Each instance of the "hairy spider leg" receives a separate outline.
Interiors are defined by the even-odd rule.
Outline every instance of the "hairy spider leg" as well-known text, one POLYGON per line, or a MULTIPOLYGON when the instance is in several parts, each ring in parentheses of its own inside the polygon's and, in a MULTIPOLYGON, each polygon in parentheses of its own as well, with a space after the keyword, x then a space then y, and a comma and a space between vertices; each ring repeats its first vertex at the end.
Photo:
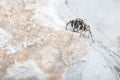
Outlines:
POLYGON ((85 29, 83 35, 85 35, 85 34, 87 30, 88 29, 85 29))
POLYGON ((70 23, 73 28, 74 24, 74 21, 72 20, 66 23, 66 31, 68 26, 70 23))
POLYGON ((89 29, 89 35, 90 35, 93 42, 94 42, 93 35, 92 37, 92 33, 89 29))
POLYGON ((67 24, 66 22, 66 29, 64 30, 67 30, 67 28, 70 23, 70 20, 67 24))
POLYGON ((80 31, 80 35, 79 38, 81 38, 82 34, 84 30, 84 29, 83 27, 80 31))
POLYGON ((92 33, 90 29, 90 27, 91 26, 87 25, 86 26, 87 31, 89 31, 89 36, 91 37, 92 41, 94 41, 93 38, 92 33))

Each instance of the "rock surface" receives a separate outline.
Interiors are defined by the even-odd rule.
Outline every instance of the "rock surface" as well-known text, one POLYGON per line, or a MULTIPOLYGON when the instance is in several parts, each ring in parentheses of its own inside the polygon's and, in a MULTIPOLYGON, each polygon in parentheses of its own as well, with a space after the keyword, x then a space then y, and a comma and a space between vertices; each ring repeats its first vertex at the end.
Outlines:
MULTIPOLYGON (((0 80, 120 80, 120 59, 119 44, 120 42, 115 39, 119 37, 119 28, 116 24, 116 30, 111 26, 115 24, 116 18, 112 18, 114 22, 109 25, 113 29, 107 30, 107 26, 110 21, 105 17, 107 13, 103 10, 104 14, 96 14, 94 18, 91 18, 92 14, 85 12, 90 8, 85 7, 87 0, 74 0, 76 1, 70 0, 15 0, 0 0, 0 80), (79 39, 79 33, 74 33, 70 30, 66 31, 64 30, 66 22, 72 18, 76 18, 77 17, 86 18, 93 27, 91 29, 94 35, 95 43, 92 43, 91 39, 89 39, 86 35, 79 39), (102 19, 103 16, 106 20, 98 24, 98 20, 102 19), (76 12, 77 9, 80 9, 81 11, 76 12), (98 26, 106 27, 103 29, 98 26), (99 27, 97 27, 91 24, 95 24, 99 27), (114 46, 114 42, 118 44, 114 46), (80 5, 80 3, 84 3, 80 5), (116 33, 112 32, 116 31, 116 33), (82 13, 79 15, 77 14, 82 13), (73 6, 76 5, 76 7, 73 6)), ((103 11, 101 5, 97 6, 98 0, 91 0, 97 4, 92 7, 96 6, 96 9, 103 11)), ((110 4, 113 6, 116 4, 115 8, 119 8, 118 4, 115 3, 112 5, 112 0, 110 0, 110 4)), ((118 15, 116 10, 113 14, 118 15)), ((103 3, 107 3, 108 0, 103 1, 103 3)), ((114 7, 110 7, 112 10, 114 7)))

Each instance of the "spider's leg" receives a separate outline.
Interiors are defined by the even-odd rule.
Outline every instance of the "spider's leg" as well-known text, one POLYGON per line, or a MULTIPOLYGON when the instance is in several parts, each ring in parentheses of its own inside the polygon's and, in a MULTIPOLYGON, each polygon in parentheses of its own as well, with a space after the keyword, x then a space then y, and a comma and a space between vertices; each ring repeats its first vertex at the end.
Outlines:
POLYGON ((89 33, 93 42, 94 42, 93 35, 92 37, 92 33, 89 29, 89 33))
POLYGON ((68 21, 70 22, 66 23, 66 27, 65 30, 67 30, 68 25, 72 22, 68 21))
POLYGON ((80 25, 77 29, 77 32, 81 31, 80 30, 80 25))
POLYGON ((82 27, 82 30, 80 30, 80 36, 79 37, 81 38, 83 31, 84 31, 82 27))
POLYGON ((66 24, 66 26, 65 30, 67 30, 68 24, 66 24))
POLYGON ((83 34, 84 36, 87 30, 85 29, 83 34))
POLYGON ((73 30, 74 33, 75 31, 75 25, 71 25, 73 30))

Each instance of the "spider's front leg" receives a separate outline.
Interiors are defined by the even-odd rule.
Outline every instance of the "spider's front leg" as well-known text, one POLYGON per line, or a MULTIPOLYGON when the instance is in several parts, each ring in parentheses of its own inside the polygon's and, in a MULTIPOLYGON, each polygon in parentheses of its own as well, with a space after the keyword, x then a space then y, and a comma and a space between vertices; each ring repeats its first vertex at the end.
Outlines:
POLYGON ((84 30, 84 29, 83 27, 80 31, 80 35, 79 38, 82 38, 80 37, 84 34, 82 34, 84 30))
POLYGON ((89 29, 89 33, 93 42, 95 42, 92 35, 92 33, 89 29))
POLYGON ((70 21, 66 23, 66 27, 65 30, 67 30, 68 25, 72 22, 70 21))
POLYGON ((84 37, 87 30, 85 28, 83 35, 84 37))

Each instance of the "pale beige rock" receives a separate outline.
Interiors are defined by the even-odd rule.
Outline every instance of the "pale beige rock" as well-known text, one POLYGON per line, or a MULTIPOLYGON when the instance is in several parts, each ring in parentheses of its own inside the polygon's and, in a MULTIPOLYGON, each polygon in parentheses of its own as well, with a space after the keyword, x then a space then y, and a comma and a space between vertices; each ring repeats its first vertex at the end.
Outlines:
POLYGON ((35 13, 34 12, 36 5, 34 5, 40 1, 39 6, 40 4, 42 9, 46 4, 45 2, 48 0, 36 0, 36 3, 32 0, 24 0, 14 1, 10 0, 6 2, 2 1, 1 0, 0 7, 0 29, 2 29, 6 31, 2 33, 9 34, 8 36, 4 36, 4 38, 0 36, 0 41, 3 42, 6 40, 8 41, 3 45, 0 45, 0 79, 3 80, 14 80, 18 79, 23 80, 39 80, 43 79, 50 80, 62 80, 62 76, 64 72, 65 68, 75 63, 76 62, 81 60, 87 53, 87 46, 85 42, 81 39, 79 38, 79 34, 75 34, 71 32, 62 30, 60 31, 55 31, 54 29, 50 28, 47 26, 38 26, 34 23, 34 19, 33 17, 35 13), (37 75, 35 75, 31 74, 31 76, 28 71, 31 71, 37 75), (29 61, 29 60, 33 60, 34 64, 29 61), (21 71, 21 67, 23 67, 24 65, 23 71, 21 71), (9 39, 7 39, 11 36, 13 36, 9 39), (29 6, 33 5, 32 6, 32 7, 29 6), (27 74, 29 74, 30 75, 26 75, 27 74), (24 70, 25 67, 25 72, 24 70), (25 76, 20 76, 23 75, 25 76))
MULTIPOLYGON (((13 65, 16 63, 21 63, 21 64, 29 59, 33 59, 41 70, 46 73, 46 76, 49 72, 50 76, 46 79, 50 80, 55 77, 57 79, 58 76, 61 77, 63 72, 66 67, 80 60, 85 56, 87 52, 87 48, 85 43, 83 42, 85 41, 80 40, 79 35, 74 35, 73 33, 64 31, 55 31, 50 28, 39 26, 41 27, 34 27, 31 26, 27 27, 7 27, 7 29, 6 30, 10 32, 13 36, 15 41, 11 43, 15 46, 17 46, 17 52, 9 55, 5 54, 6 50, 6 47, 3 47, 3 48, 0 60, 4 61, 1 65, 1 69, 4 74, 0 73, 3 75, 6 75, 6 72, 7 68, 11 67, 11 65, 13 65), (8 59, 10 60, 7 60, 8 59)), ((17 75, 16 76, 17 78, 17 75)))

